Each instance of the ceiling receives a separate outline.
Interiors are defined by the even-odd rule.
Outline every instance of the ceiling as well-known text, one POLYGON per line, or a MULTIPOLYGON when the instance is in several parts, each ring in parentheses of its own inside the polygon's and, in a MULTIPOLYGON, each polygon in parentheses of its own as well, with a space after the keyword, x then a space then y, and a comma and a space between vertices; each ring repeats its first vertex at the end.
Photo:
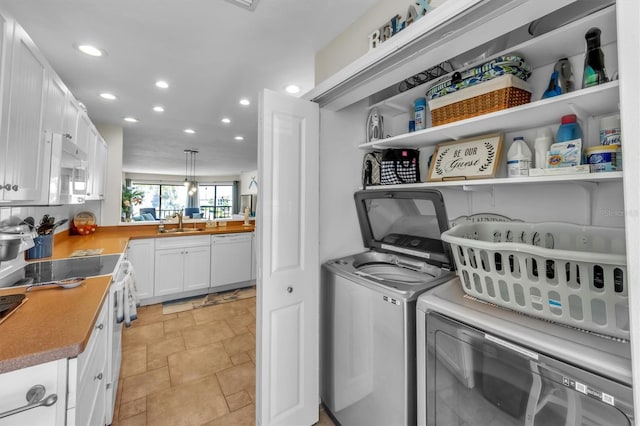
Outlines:
POLYGON ((123 172, 185 175, 185 148, 198 150, 196 172, 198 176, 224 176, 257 169, 258 96, 263 87, 285 94, 284 86, 294 83, 301 87, 300 95, 314 87, 314 55, 378 1, 376 0, 260 0, 254 12, 221 0, 50 0, 44 1, 0 0, 0 8, 13 16, 24 28, 77 99, 85 105, 92 122, 121 126, 124 130, 123 172), (107 51, 106 57, 94 58, 79 52, 73 45, 89 43, 107 51), (98 97, 101 92, 112 92, 118 99, 110 101, 98 97), (164 90, 154 87, 157 79, 168 81, 170 87, 164 90), (238 103, 243 96, 252 102, 247 108, 238 103), (135 117, 140 122, 130 123, 122 121, 125 116, 135 117), (159 114, 151 109, 161 104, 166 110, 159 114), (232 119, 230 124, 221 123, 223 116, 232 119), (186 127, 195 130, 195 134, 184 134, 186 127), (244 142, 235 141, 234 136, 244 136, 244 142))

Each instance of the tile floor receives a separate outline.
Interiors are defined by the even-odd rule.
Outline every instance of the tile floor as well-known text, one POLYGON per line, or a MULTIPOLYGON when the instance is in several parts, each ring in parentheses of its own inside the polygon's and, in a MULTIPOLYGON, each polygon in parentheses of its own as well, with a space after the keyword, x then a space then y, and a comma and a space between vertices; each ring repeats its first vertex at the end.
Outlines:
MULTIPOLYGON (((212 426, 255 425, 255 330, 256 298, 251 298, 163 316, 161 304, 140 307, 138 311, 138 320, 134 321, 131 327, 123 331, 122 363, 114 417, 112 425, 125 426, 151 425, 155 426, 208 425, 212 426)), ((319 425, 330 426, 334 424, 321 409, 319 425)))

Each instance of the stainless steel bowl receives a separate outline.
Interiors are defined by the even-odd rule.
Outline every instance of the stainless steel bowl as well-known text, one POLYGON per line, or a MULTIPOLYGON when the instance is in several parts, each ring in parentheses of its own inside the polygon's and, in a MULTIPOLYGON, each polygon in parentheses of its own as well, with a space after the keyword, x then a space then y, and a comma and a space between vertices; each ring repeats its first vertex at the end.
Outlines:
POLYGON ((18 254, 22 239, 20 234, 0 234, 0 261, 4 261, 11 260, 16 258, 18 254))

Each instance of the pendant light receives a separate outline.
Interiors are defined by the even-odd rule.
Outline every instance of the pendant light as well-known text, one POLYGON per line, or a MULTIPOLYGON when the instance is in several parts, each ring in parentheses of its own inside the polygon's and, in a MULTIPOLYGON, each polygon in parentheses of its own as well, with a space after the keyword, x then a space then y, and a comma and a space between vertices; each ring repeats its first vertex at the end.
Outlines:
POLYGON ((188 149, 184 150, 185 156, 185 177, 184 184, 188 191, 188 196, 193 196, 197 191, 197 187, 195 171, 196 159, 197 150, 192 150, 188 149))
POLYGON ((188 157, 190 150, 184 150, 185 156, 185 175, 184 184, 185 188, 188 188, 189 186, 188 173, 188 157))

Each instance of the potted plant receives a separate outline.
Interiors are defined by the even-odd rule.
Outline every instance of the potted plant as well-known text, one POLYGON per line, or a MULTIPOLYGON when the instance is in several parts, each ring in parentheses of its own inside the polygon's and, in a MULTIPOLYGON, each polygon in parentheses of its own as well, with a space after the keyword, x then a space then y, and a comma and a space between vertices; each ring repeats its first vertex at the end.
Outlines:
POLYGON ((122 215, 125 221, 130 222, 134 204, 135 205, 140 205, 144 197, 144 192, 133 187, 126 187, 124 184, 122 187, 122 215))

